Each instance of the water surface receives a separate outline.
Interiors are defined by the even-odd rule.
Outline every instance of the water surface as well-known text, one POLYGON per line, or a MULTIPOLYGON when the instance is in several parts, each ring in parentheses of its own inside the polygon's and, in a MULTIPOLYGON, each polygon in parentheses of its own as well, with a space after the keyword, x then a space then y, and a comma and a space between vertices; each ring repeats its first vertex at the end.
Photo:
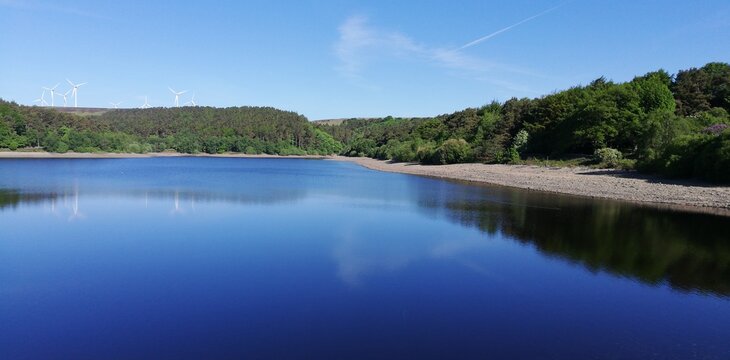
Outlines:
POLYGON ((0 160, 0 358, 351 358, 730 359, 730 247, 727 218, 652 208, 607 200, 595 200, 372 171, 344 162, 289 159, 156 158, 148 159, 0 160))

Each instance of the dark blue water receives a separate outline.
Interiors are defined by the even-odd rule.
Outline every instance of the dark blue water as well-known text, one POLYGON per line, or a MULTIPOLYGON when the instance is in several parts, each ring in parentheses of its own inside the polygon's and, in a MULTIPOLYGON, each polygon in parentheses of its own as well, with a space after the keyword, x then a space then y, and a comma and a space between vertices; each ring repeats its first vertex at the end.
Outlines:
POLYGON ((592 200, 371 171, 349 163, 310 160, 192 158, 60 160, 0 160, 0 359, 340 358, 666 359, 730 359, 730 241, 727 217, 685 213, 610 201, 592 200))

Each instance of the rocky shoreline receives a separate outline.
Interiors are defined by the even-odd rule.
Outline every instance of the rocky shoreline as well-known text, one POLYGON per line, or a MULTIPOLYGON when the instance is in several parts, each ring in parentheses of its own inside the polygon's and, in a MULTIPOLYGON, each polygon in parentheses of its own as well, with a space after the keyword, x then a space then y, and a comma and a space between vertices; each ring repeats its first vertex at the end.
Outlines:
POLYGON ((629 171, 580 167, 567 167, 561 168, 519 165, 481 164, 477 163, 442 165, 422 165, 410 163, 396 163, 368 158, 353 158, 336 156, 335 160, 354 162, 368 168, 376 170, 492 184, 532 190, 599 198, 611 199, 642 203, 670 205, 683 210, 698 211, 730 216, 730 186, 717 185, 687 180, 671 180, 629 171))

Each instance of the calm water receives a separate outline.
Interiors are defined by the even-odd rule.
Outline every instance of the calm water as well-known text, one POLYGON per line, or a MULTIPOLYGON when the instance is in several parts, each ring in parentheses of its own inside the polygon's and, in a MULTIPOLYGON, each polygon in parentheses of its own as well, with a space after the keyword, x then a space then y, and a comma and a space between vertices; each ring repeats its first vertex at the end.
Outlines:
POLYGON ((730 359, 730 226, 728 218, 668 211, 619 203, 455 183, 426 178, 370 171, 349 163, 314 160, 175 158, 165 159, 51 160, 0 160, 0 359, 216 358, 353 358, 730 359))

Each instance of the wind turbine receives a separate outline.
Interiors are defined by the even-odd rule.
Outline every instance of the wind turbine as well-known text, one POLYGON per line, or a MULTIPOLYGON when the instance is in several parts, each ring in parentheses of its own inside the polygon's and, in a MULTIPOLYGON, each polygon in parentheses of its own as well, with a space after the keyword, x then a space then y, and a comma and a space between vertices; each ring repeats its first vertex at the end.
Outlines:
POLYGON ((122 101, 115 103, 114 102, 110 102, 110 103, 113 107, 114 109, 118 109, 118 106, 122 103, 124 102, 122 101))
POLYGON ((39 103, 40 106, 46 106, 47 104, 47 103, 44 98, 39 98, 32 101, 35 103, 39 103))
POLYGON ((187 90, 181 91, 182 92, 177 92, 170 87, 167 88, 175 95, 175 107, 179 107, 179 96, 187 92, 187 90))
POLYGON ((141 108, 146 109, 151 107, 151 106, 148 102, 148 98, 149 97, 145 96, 145 101, 141 108))
POLYGON ((73 87, 72 90, 72 96, 74 96, 74 107, 77 107, 77 89, 81 86, 87 84, 87 82, 84 82, 79 84, 75 84, 68 79, 66 79, 69 84, 73 87))
POLYGON ((70 89, 64 93, 62 93, 58 96, 61 96, 63 99, 64 103, 64 107, 68 106, 67 105, 67 97, 70 91, 71 93, 72 89, 70 89))
POLYGON ((51 104, 52 108, 54 106, 55 90, 60 84, 57 84, 51 88, 43 87, 44 90, 50 91, 51 95, 51 104))
POLYGON ((191 100, 190 101, 185 103, 184 105, 186 106, 188 105, 197 106, 196 102, 195 101, 195 92, 192 96, 191 100))
POLYGON ((49 105, 48 104, 45 99, 46 88, 44 87, 42 87, 42 94, 40 98, 41 100, 41 105, 45 106, 49 105))

